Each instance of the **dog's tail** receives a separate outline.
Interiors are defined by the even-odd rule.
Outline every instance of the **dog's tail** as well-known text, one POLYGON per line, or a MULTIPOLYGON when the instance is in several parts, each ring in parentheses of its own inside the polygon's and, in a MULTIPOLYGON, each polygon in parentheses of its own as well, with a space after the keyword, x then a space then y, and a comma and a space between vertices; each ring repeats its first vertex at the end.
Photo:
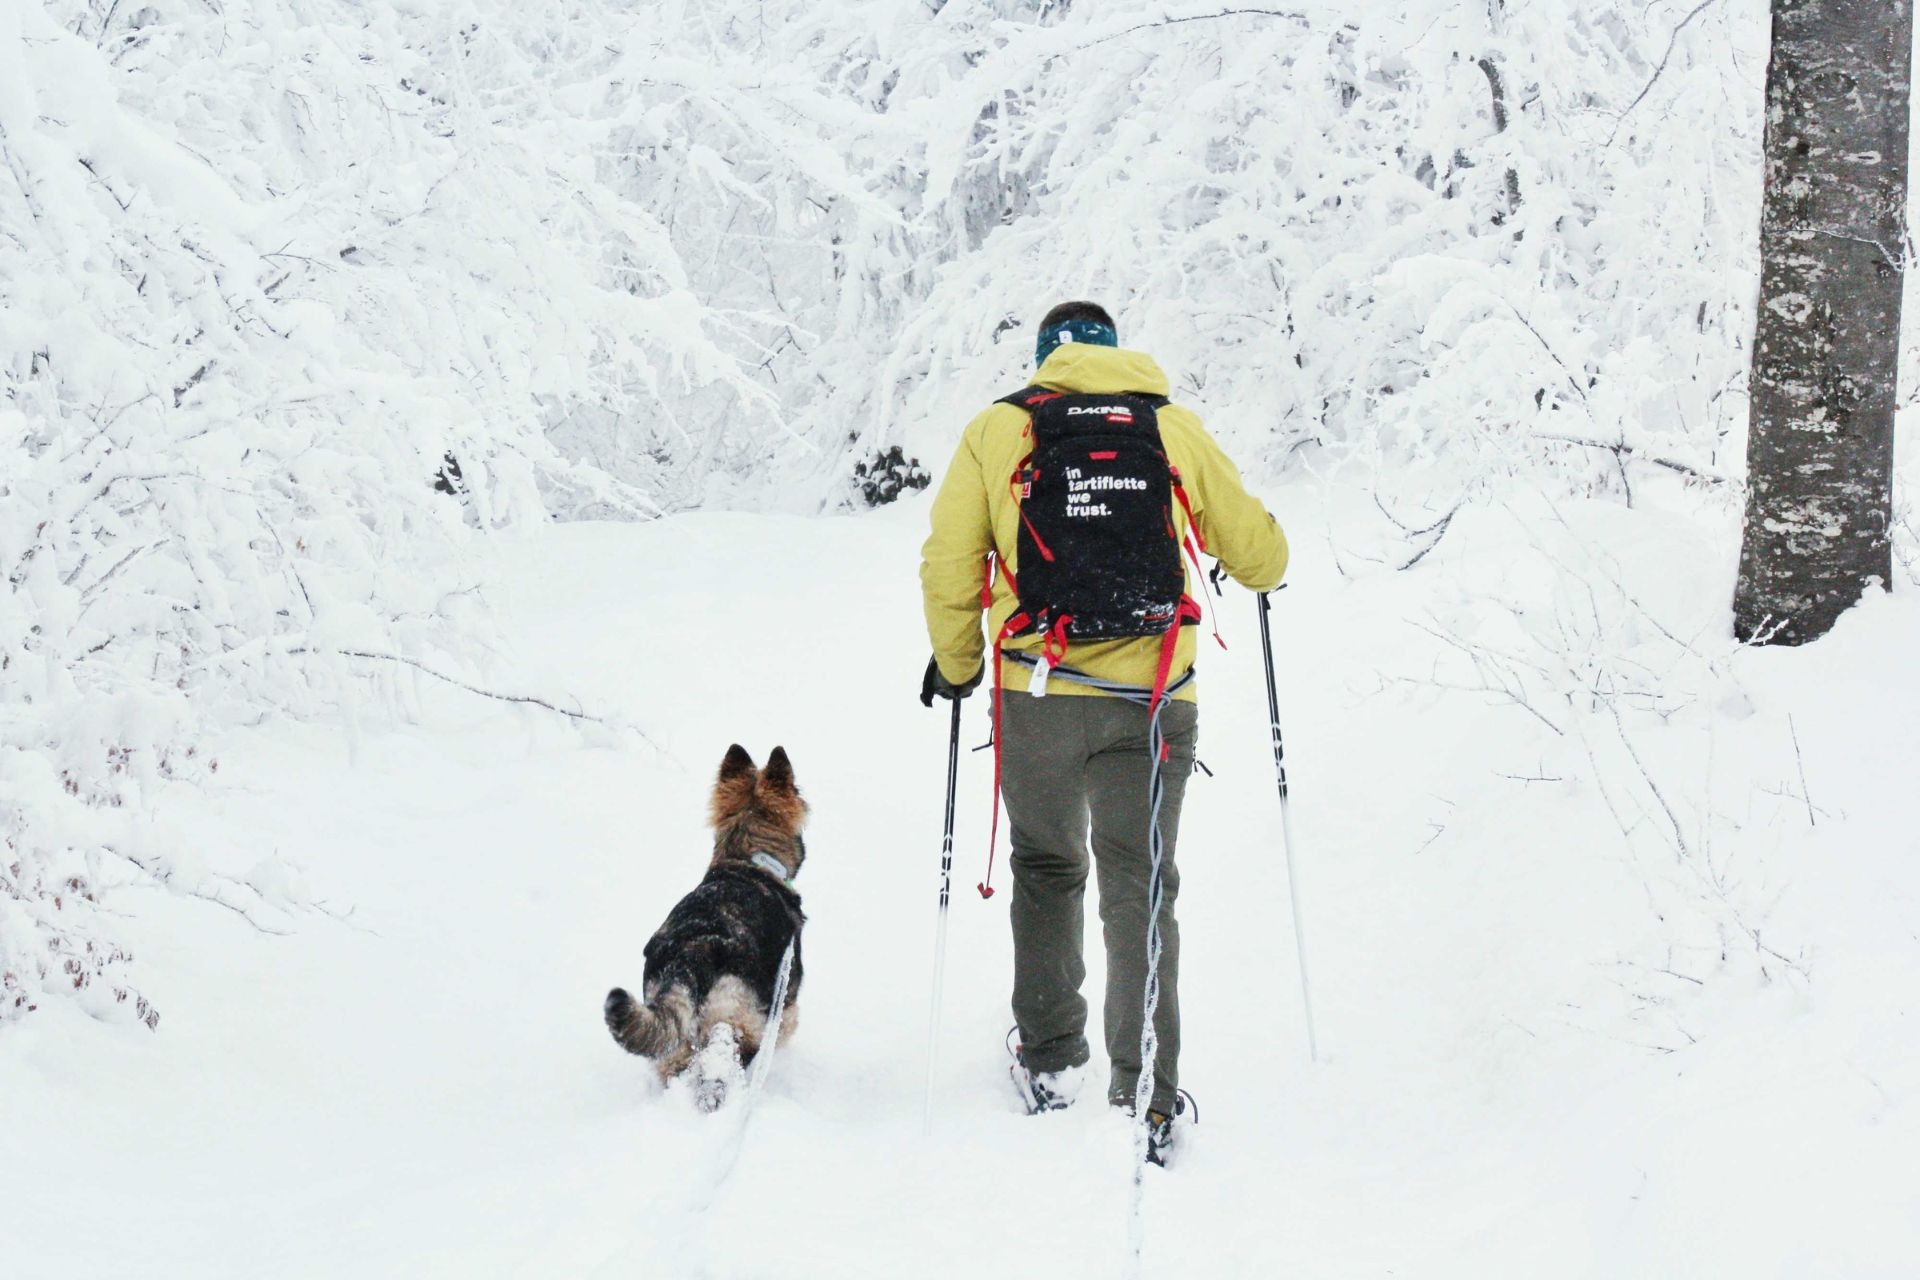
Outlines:
POLYGON ((690 1004, 683 990, 671 986, 663 989, 650 1001, 641 1004, 622 988, 611 989, 604 1003, 605 1021, 615 1041, 631 1053, 658 1060, 690 1042, 690 1004))

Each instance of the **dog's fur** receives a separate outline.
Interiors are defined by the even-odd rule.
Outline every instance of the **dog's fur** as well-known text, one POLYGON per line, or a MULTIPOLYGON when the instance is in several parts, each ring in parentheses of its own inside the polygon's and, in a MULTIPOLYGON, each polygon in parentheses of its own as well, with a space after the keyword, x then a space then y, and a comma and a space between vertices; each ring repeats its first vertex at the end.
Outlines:
MULTIPOLYGON (((728 1028, 741 1065, 750 1064, 764 1038, 781 962, 790 939, 795 947, 779 1030, 782 1041, 793 1032, 802 973, 799 934, 805 919, 796 890, 751 860, 756 851, 771 854, 794 877, 806 857, 801 832, 808 810, 795 784, 791 765, 783 749, 776 746, 762 771, 737 743, 722 762, 710 804, 715 846, 705 879, 676 905, 645 947, 644 1003, 617 987, 608 994, 603 1008, 608 1028, 621 1047, 652 1060, 664 1082, 682 1073, 720 1028, 728 1028)), ((703 1104, 717 1105, 720 1093, 702 1090, 703 1104)))

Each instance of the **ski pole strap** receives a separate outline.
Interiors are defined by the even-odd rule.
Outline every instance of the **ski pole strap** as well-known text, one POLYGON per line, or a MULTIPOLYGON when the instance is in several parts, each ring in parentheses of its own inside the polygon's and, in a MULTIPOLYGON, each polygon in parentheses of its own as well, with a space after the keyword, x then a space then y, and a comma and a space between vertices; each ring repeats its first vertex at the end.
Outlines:
MULTIPOLYGON (((1142 706, 1152 707, 1154 699, 1154 689, 1148 686, 1133 685, 1110 681, 1094 676, 1067 665, 1054 665, 1050 679, 1064 679, 1110 696, 1115 696, 1142 706)), ((1038 666, 1040 658, 1033 654, 1018 650, 1005 650, 1001 656, 1006 661, 1032 669, 1038 666)), ((1197 668, 1190 667, 1183 675, 1167 684, 1162 691, 1161 697, 1170 696, 1197 679, 1197 668)))

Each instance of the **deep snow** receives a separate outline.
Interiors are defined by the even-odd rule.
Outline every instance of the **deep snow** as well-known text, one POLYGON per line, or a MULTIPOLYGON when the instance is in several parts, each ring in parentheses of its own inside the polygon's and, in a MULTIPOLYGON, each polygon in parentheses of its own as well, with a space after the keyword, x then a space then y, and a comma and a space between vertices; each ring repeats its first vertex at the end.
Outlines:
MULTIPOLYGON (((274 937, 213 906, 136 887, 109 899, 164 1020, 155 1034, 56 1002, 6 1032, 0 1059, 0 1235, 12 1276, 1110 1276, 1125 1264, 1126 1136, 1094 1107, 1030 1121, 1005 1082, 1006 899, 979 900, 990 759, 965 754, 937 1114, 930 1138, 920 1128, 946 716, 913 699, 925 653, 914 577, 923 501, 857 519, 687 515, 642 525, 567 525, 511 534, 487 595, 507 637, 494 687, 567 694, 642 731, 604 734, 423 683, 411 728, 371 707, 357 731, 272 722, 227 738, 216 790, 174 794, 154 816, 218 868, 285 865, 292 908, 274 937), (733 1115, 704 1116, 611 1044, 598 1015, 606 988, 638 981, 643 940, 704 866, 706 787, 728 742, 786 745, 814 811, 802 888, 810 918, 800 1030, 781 1052, 731 1176, 714 1182, 733 1115)), ((1332 566, 1356 498, 1299 487, 1270 495, 1297 543, 1293 584, 1276 602, 1283 711, 1324 1062, 1305 1060, 1251 596, 1220 601, 1231 653, 1203 657, 1202 759, 1181 837, 1186 1082, 1204 1117, 1179 1168, 1148 1174, 1146 1274, 1157 1276, 1897 1277, 1920 1272, 1920 842, 1911 772, 1920 755, 1920 603, 1909 593, 1871 601, 1806 650, 1739 653, 1679 711, 1634 727, 1639 750, 1694 836, 1684 857, 1653 840, 1654 802, 1615 790, 1635 837, 1622 838, 1583 756, 1521 709, 1443 685, 1449 646, 1422 625, 1491 636, 1463 602, 1497 588, 1548 609, 1551 594, 1510 525, 1540 513, 1473 508, 1415 570, 1344 578, 1332 566), (1710 881, 1735 907, 1674 911, 1710 881)), ((1690 638, 1724 611, 1722 539, 1695 518, 1563 503, 1570 530, 1606 555, 1658 626, 1690 638)), ((985 698, 968 703, 965 746, 986 741, 985 698)))

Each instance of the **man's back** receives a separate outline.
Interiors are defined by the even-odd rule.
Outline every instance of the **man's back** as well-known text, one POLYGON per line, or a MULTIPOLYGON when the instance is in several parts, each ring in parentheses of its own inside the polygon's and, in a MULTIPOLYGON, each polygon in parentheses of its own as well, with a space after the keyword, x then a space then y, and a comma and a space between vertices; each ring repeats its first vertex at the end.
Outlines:
MULTIPOLYGON (((1018 580, 1019 501, 1008 483, 1032 447, 1026 410, 997 403, 970 422, 933 506, 932 532, 923 549, 922 584, 928 623, 942 675, 958 685, 979 670, 986 654, 978 616, 985 556, 994 551, 1018 580)), ((1287 565, 1285 537, 1259 502, 1246 493, 1238 472, 1192 412, 1170 403, 1158 412, 1162 444, 1180 476, 1208 553, 1216 555, 1233 578, 1256 591, 1276 587, 1287 565)), ((1135 393, 1165 397, 1170 385, 1158 365, 1143 352, 1071 342, 1053 352, 1035 375, 1035 384, 1066 393, 1135 393)), ((1151 685, 1161 647, 1158 637, 1071 643, 1069 664, 1098 678, 1136 685, 1151 685)), ((1018 604, 1005 576, 995 581, 987 636, 997 635, 1018 604)), ((1172 668, 1177 673, 1192 665, 1195 649, 1193 629, 1183 629, 1172 668)), ((1010 665, 1004 674, 1008 690, 1025 690, 1029 677, 1024 667, 1010 665)), ((1006 641, 1009 649, 1037 650, 1041 638, 1027 635, 1006 641)), ((1083 688, 1062 682, 1051 687, 1062 694, 1083 694, 1083 688)), ((1187 589, 1197 599, 1206 586, 1190 576, 1187 589)), ((1194 697, 1191 684, 1180 696, 1194 697)))

